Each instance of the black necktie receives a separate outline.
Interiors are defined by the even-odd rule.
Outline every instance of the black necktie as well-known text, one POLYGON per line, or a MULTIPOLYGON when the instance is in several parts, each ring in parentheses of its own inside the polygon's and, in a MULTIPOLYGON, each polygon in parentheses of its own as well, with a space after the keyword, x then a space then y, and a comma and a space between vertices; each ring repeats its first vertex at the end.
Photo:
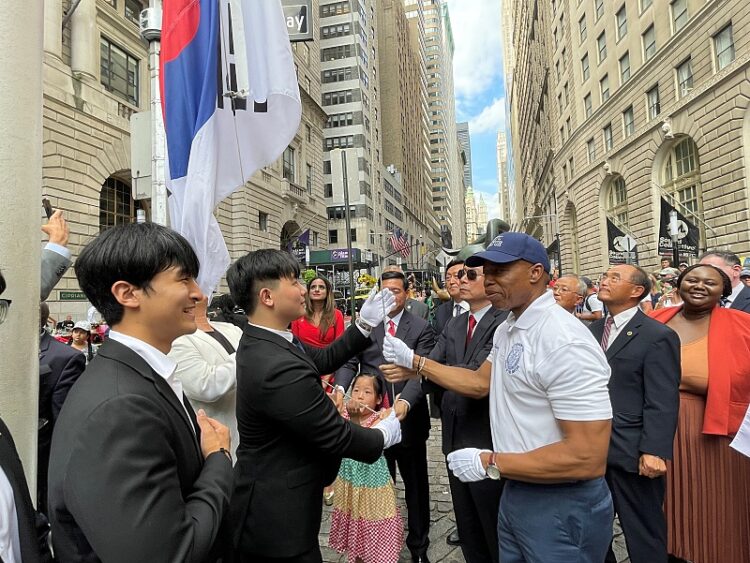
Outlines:
POLYGON ((304 347, 299 339, 295 336, 293 336, 292 340, 292 344, 297 348, 303 353, 306 353, 304 347))

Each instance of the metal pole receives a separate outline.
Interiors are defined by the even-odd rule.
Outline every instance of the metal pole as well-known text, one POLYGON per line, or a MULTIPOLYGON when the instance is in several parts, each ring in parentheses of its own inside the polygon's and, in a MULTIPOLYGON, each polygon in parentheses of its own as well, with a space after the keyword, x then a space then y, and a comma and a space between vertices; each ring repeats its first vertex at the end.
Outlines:
POLYGON ((343 184, 344 192, 345 214, 346 235, 348 263, 351 310, 351 318, 353 322, 356 319, 355 298, 355 285, 353 271, 351 228, 348 179, 347 166, 346 151, 342 150, 341 154, 342 158, 343 184))
POLYGON ((677 211, 673 209, 669 213, 669 230, 672 241, 673 259, 673 267, 676 268, 679 266, 679 255, 678 236, 679 232, 677 211))

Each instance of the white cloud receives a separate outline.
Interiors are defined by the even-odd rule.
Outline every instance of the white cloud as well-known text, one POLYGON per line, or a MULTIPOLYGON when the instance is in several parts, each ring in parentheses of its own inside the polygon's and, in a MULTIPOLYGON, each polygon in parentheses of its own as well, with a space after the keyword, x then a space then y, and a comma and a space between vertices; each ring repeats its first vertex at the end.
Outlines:
POLYGON ((502 75, 502 42, 501 3, 497 0, 448 0, 451 23, 455 46, 454 61, 454 84, 455 94, 458 99, 475 97, 490 89, 502 75))
POLYGON ((486 133, 496 133, 505 127, 505 98, 495 98, 490 105, 484 107, 479 114, 470 119, 469 124, 469 130, 471 135, 486 133))

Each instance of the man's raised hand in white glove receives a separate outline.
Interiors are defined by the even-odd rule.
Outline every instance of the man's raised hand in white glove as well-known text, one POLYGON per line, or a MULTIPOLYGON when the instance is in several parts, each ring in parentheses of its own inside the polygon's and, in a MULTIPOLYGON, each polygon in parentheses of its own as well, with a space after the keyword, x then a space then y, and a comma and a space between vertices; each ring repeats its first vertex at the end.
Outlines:
POLYGON ((458 479, 463 482, 472 482, 484 480, 488 477, 481 461, 480 454, 484 452, 490 452, 487 450, 482 450, 475 448, 465 448, 449 453, 447 457, 449 468, 458 479))
POLYGON ((383 358, 389 363, 410 369, 413 368, 414 351, 409 348, 403 341, 396 337, 386 333, 383 346, 383 358))
POLYGON ((376 423, 372 428, 378 429, 383 433, 384 439, 384 450, 392 446, 401 442, 401 427, 400 422, 396 416, 395 412, 391 410, 391 413, 385 418, 376 423))
POLYGON ((370 326, 375 327, 382 323, 387 315, 396 304, 396 300, 390 289, 386 288, 378 292, 374 287, 362 307, 359 314, 360 319, 370 326))

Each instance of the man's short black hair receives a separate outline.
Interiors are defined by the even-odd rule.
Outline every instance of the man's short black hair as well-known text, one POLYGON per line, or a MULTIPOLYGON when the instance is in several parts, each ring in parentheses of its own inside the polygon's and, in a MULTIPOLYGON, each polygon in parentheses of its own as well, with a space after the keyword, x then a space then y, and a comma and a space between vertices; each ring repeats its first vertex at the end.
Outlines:
POLYGON ((458 265, 462 265, 464 264, 464 260, 459 259, 455 259, 451 261, 446 265, 445 270, 446 272, 451 268, 458 265))
POLYGON ((113 326, 122 321, 124 309, 111 292, 111 287, 118 281, 124 281, 147 291, 154 277, 173 267, 179 269, 181 274, 194 278, 198 276, 200 264, 194 251, 186 239, 173 230, 155 223, 132 223, 113 227, 101 233, 84 247, 75 263, 74 269, 80 286, 87 298, 101 314, 109 325, 113 326))
POLYGON ((404 290, 408 290, 408 282, 403 272, 390 270, 392 271, 385 271, 381 276, 381 287, 382 285, 382 281, 393 279, 397 279, 401 280, 403 284, 404 290))
POLYGON ((247 254, 231 265, 227 273, 227 281, 233 301, 249 315, 254 313, 258 303, 258 295, 262 285, 277 284, 282 278, 293 279, 300 277, 300 268, 299 263, 292 255, 285 251, 274 249, 261 249, 247 254))
POLYGON ((711 256, 715 256, 722 259, 728 266, 741 266, 741 262, 738 256, 734 253, 728 250, 720 249, 715 249, 704 253, 699 259, 699 262, 705 258, 711 256))
POLYGON ((644 288, 643 292, 639 295, 639 300, 643 300, 646 296, 650 294, 651 288, 651 284, 648 273, 644 269, 639 266, 630 264, 630 266, 636 270, 631 276, 630 280, 634 285, 643 286, 644 288))

